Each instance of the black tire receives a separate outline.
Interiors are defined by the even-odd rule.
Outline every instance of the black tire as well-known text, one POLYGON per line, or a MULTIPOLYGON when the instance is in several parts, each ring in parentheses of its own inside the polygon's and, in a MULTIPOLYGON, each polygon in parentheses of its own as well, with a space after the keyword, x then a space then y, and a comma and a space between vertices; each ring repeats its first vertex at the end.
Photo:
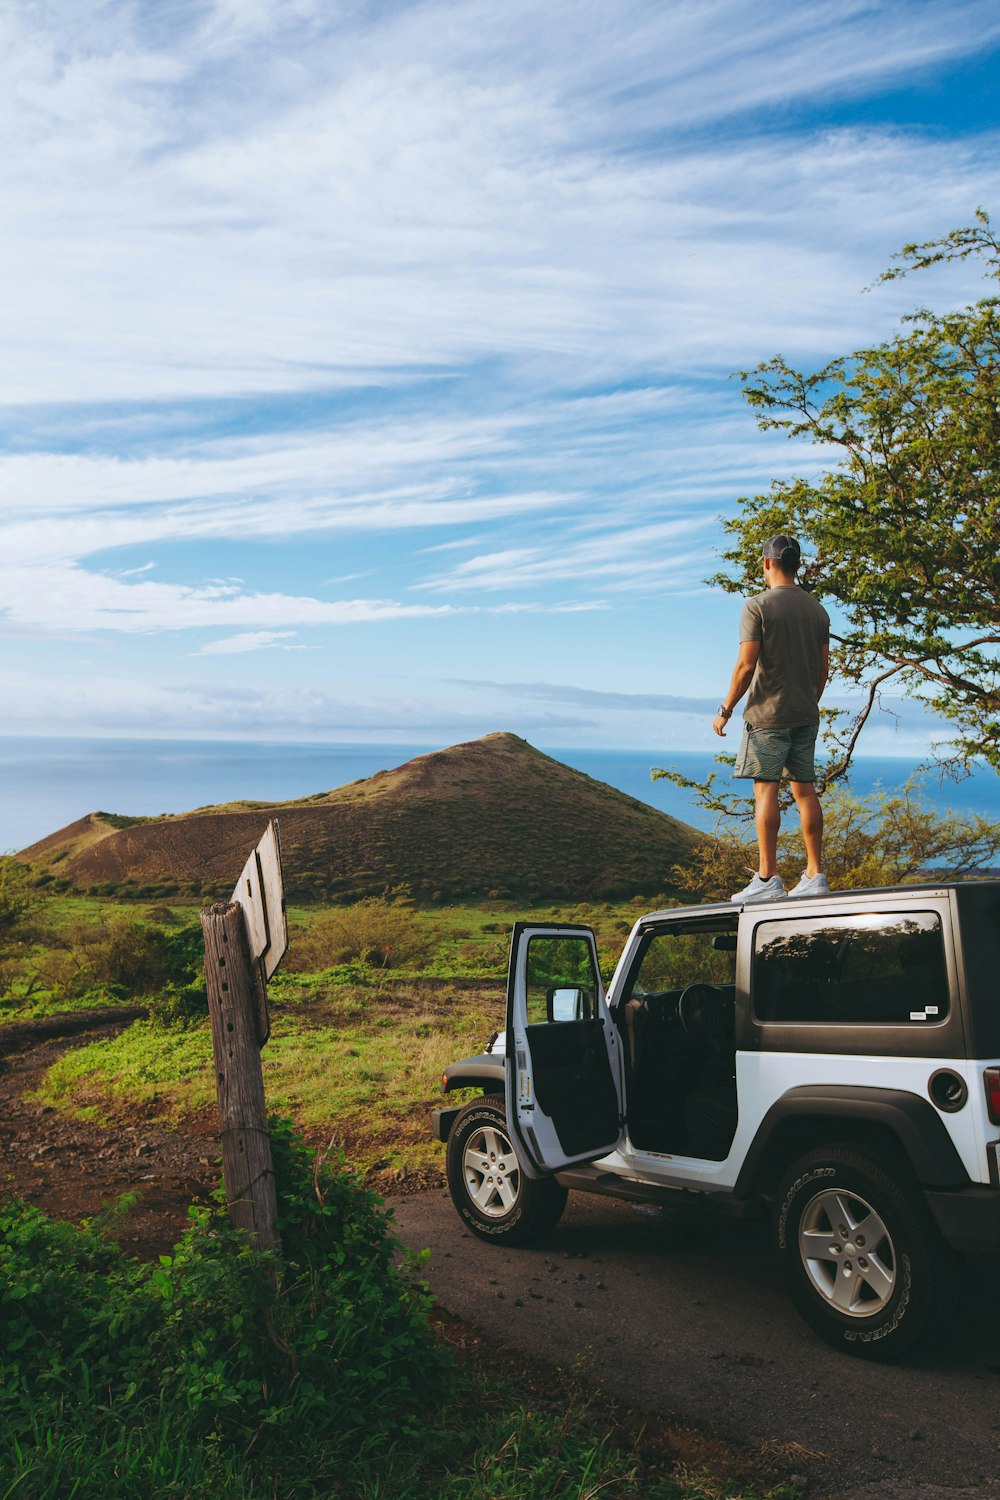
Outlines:
POLYGON ((447 1178, 451 1197, 460 1218, 470 1231, 486 1241, 516 1246, 527 1245, 550 1231, 562 1215, 568 1192, 552 1178, 530 1179, 520 1170, 507 1125, 503 1103, 486 1097, 468 1105, 457 1115, 447 1142, 447 1178))
POLYGON ((790 1297, 804 1319, 826 1342, 848 1354, 888 1362, 910 1353, 945 1324, 952 1313, 957 1285, 955 1259, 942 1240, 916 1185, 908 1178, 904 1163, 845 1143, 818 1148, 795 1162, 779 1186, 775 1206, 775 1234, 790 1297))

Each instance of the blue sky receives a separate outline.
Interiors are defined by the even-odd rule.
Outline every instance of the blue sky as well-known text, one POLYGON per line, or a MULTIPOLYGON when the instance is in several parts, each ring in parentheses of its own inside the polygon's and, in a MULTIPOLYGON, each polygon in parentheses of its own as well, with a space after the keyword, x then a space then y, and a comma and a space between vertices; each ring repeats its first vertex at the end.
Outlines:
MULTIPOLYGON (((713 748, 709 719, 733 664, 738 601, 703 586, 721 542, 718 518, 781 475, 818 472, 823 455, 758 432, 729 373, 776 353, 809 365, 886 335, 915 301, 947 306, 983 295, 973 267, 953 267, 865 292, 903 241, 934 237, 1000 202, 996 88, 1000 16, 994 1, 637 3, 311 0, 43 0, 5 8, 0 24, 3 361, 0 367, 0 674, 5 733, 362 740, 441 744, 504 728, 543 744, 713 748)), ((912 704, 867 732, 869 753, 917 753, 934 731, 912 704)))

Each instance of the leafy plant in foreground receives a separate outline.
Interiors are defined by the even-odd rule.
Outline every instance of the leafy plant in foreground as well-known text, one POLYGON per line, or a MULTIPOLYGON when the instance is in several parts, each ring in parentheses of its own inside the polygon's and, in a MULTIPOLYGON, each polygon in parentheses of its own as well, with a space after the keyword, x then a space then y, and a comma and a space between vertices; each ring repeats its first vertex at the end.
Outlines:
MULTIPOLYGON (((238 1476, 247 1494, 262 1476, 281 1476, 282 1495, 336 1494, 346 1472, 403 1444, 420 1447, 428 1404, 447 1390, 449 1366, 429 1331, 424 1294, 397 1262, 399 1251, 376 1199, 349 1171, 313 1160, 286 1122, 274 1122, 274 1147, 284 1259, 262 1256, 231 1226, 221 1208, 192 1210, 192 1224, 173 1253, 151 1266, 128 1261, 93 1228, 54 1223, 27 1205, 6 1205, 0 1213, 0 1450, 13 1454, 27 1494, 104 1495, 110 1468, 124 1462, 137 1483, 164 1479, 164 1460, 179 1453, 192 1454, 193 1475, 221 1495, 238 1476)), ((195 1494, 180 1471, 176 1488, 157 1493, 195 1494)))

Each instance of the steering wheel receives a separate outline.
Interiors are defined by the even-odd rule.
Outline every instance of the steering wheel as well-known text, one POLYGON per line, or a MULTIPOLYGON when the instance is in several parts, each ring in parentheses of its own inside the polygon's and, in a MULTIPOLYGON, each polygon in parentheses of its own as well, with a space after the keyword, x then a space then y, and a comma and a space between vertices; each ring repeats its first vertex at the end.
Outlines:
POLYGON ((677 1016, 686 1037, 697 1050, 715 1055, 725 1055, 733 1049, 733 998, 720 987, 704 983, 694 983, 683 988, 677 1002, 677 1016))

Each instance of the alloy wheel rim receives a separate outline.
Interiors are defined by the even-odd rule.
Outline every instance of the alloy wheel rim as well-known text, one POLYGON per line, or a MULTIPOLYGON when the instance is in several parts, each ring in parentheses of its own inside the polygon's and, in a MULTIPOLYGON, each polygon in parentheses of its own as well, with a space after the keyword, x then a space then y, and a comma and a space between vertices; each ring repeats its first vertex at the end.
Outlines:
POLYGON ((479 1127, 468 1139, 463 1156, 463 1173, 467 1194, 473 1205, 487 1218, 500 1218, 506 1216, 515 1206, 519 1190, 520 1176, 518 1164, 509 1139, 503 1131, 494 1126, 479 1127))
POLYGON ((812 1196, 800 1219, 798 1242, 802 1263, 811 1284, 832 1310, 851 1318, 869 1318, 881 1312, 890 1301, 896 1286, 897 1259, 892 1237, 879 1213, 861 1195, 832 1187, 812 1196))

